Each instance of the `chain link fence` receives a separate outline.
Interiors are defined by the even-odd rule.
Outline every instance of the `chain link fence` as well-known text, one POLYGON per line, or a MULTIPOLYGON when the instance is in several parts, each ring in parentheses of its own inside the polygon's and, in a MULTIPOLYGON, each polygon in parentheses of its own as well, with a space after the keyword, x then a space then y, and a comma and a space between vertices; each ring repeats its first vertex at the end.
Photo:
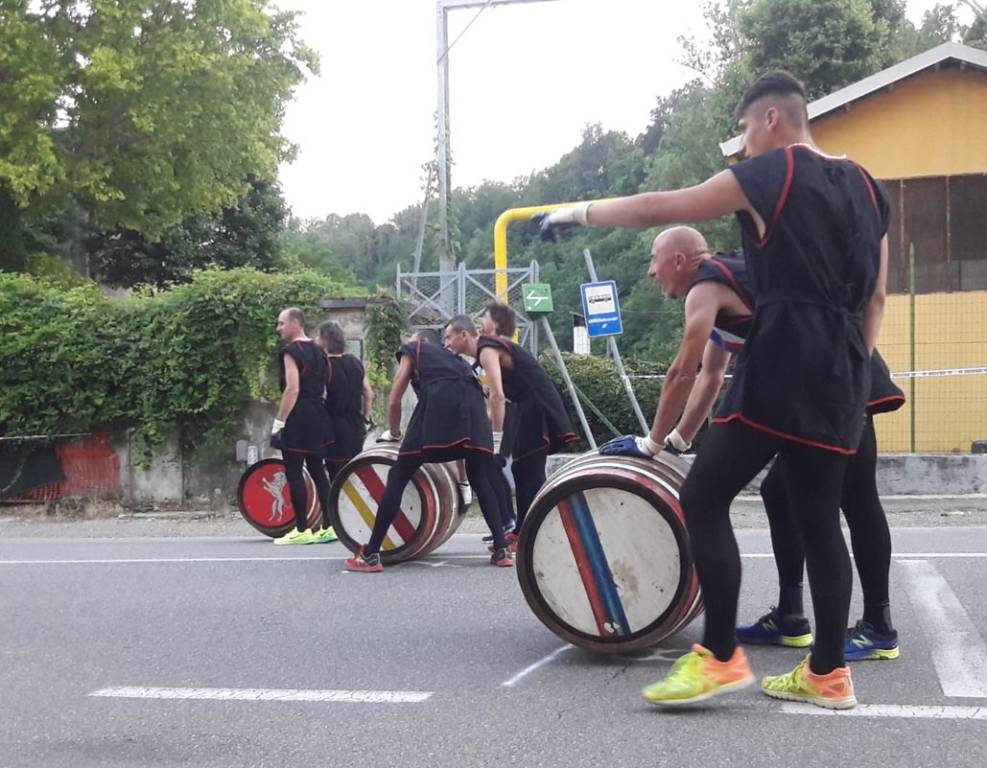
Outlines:
MULTIPOLYGON (((476 319, 482 315, 486 302, 497 297, 495 283, 496 269, 466 269, 462 263, 456 271, 438 272, 403 272, 398 268, 396 283, 397 298, 409 307, 409 324, 414 329, 432 329, 440 331, 454 315, 464 314, 476 319)), ((534 261, 526 268, 507 268, 507 303, 514 309, 518 322, 519 342, 533 353, 538 354, 538 327, 520 309, 523 305, 522 284, 538 281, 538 265, 534 261)))

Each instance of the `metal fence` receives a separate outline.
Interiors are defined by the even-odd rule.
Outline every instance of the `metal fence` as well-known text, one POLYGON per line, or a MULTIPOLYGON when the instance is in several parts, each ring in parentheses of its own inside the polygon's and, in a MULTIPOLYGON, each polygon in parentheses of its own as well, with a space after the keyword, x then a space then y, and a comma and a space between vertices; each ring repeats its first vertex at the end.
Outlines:
MULTIPOLYGON (((409 306, 409 323, 413 329, 434 329, 440 331, 453 316, 463 314, 476 318, 482 315, 486 302, 497 297, 494 285, 496 269, 467 269, 463 263, 455 271, 417 272, 404 272, 398 267, 396 281, 397 298, 409 306)), ((538 281, 538 263, 532 261, 528 267, 506 269, 508 280, 507 302, 514 310, 517 317, 520 343, 534 354, 538 354, 539 336, 537 325, 523 313, 522 284, 538 281)))

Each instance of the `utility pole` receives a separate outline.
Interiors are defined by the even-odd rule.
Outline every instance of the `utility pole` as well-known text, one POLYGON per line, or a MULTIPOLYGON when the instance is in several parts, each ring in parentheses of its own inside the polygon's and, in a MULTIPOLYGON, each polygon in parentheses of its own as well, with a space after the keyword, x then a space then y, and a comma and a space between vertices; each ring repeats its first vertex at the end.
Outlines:
POLYGON ((452 10, 472 8, 480 9, 460 35, 460 37, 488 6, 553 1, 549 0, 436 0, 436 34, 438 82, 438 156, 437 161, 438 173, 440 248, 439 265, 442 272, 452 271, 456 268, 452 257, 448 221, 448 203, 451 186, 450 170, 448 166, 449 106, 449 76, 448 53, 459 37, 450 45, 448 41, 448 12, 452 10))

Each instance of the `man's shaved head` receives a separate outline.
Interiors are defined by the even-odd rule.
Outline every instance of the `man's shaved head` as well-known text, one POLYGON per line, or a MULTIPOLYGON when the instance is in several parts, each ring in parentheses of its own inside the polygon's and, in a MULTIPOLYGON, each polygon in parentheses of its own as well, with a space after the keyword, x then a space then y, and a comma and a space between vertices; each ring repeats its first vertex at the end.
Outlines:
POLYGON ((663 231, 652 241, 651 258, 648 274, 659 282, 665 295, 670 298, 683 298, 688 289, 689 283, 702 261, 709 256, 708 246, 702 234, 694 228, 685 226, 676 226, 663 231))
POLYGON ((736 107, 735 116, 739 121, 756 103, 758 107, 772 105, 776 106, 795 128, 808 125, 807 98, 803 84, 790 73, 779 70, 763 74, 747 90, 736 107))

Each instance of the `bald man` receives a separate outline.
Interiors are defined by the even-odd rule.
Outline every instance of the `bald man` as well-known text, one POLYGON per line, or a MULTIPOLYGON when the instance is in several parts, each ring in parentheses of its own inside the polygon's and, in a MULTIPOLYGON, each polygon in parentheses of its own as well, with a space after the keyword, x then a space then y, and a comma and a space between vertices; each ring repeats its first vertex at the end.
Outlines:
POLYGON ((627 437, 607 444, 602 452, 614 454, 639 453, 646 456, 653 456, 664 446, 678 452, 685 451, 714 403, 720 388, 730 355, 740 349, 752 319, 753 305, 743 257, 710 254, 704 237, 694 228, 679 226, 662 231, 653 242, 648 275, 659 283, 666 297, 685 300, 685 314, 683 334, 678 351, 667 373, 650 434, 643 437, 627 437), (676 423, 681 413, 684 418, 676 429, 676 423))

